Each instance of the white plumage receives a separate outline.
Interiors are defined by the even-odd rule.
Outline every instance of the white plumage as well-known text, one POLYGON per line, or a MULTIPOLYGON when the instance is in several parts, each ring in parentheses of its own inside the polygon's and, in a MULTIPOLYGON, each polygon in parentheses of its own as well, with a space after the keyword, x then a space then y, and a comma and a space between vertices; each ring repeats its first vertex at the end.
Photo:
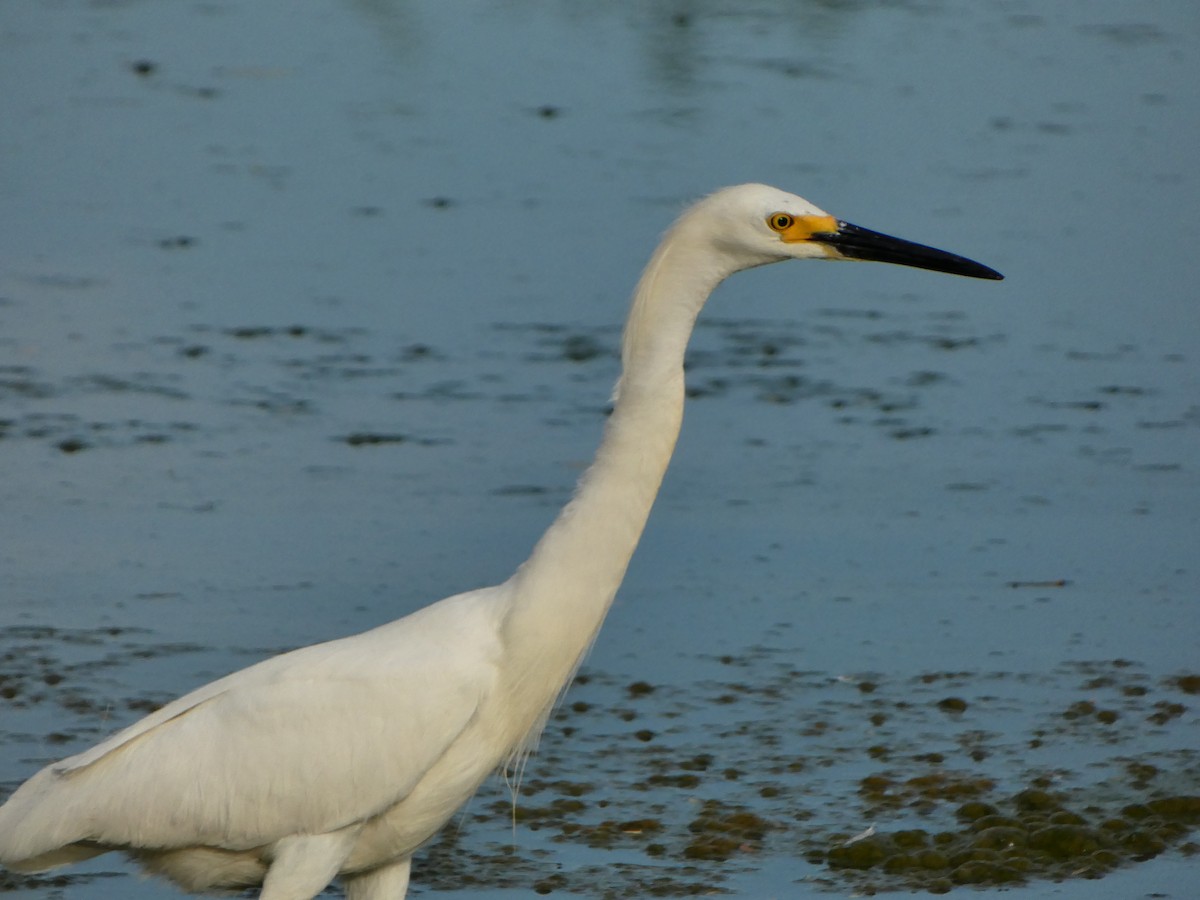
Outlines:
POLYGON ((970 260, 847 225, 796 196, 761 185, 743 185, 714 193, 684 213, 660 243, 637 286, 623 341, 623 372, 602 443, 573 498, 511 578, 500 585, 453 596, 372 631, 283 654, 203 686, 99 744, 36 773, 0 807, 0 862, 17 871, 39 871, 117 849, 192 892, 263 884, 262 900, 308 900, 340 874, 351 900, 397 900, 406 894, 411 854, 443 825, 489 773, 531 745, 599 629, 643 529, 679 432, 684 399, 683 356, 697 315, 714 287, 737 270, 791 258, 875 259, 983 278, 1000 278, 996 272, 970 260))

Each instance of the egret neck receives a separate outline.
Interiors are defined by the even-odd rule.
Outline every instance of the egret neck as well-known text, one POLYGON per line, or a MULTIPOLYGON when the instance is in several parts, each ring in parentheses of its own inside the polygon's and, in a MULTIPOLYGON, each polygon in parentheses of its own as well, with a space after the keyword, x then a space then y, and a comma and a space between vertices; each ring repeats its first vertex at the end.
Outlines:
MULTIPOLYGON (((614 406, 594 461, 579 481, 576 493, 511 580, 515 601, 504 625, 505 641, 514 661, 524 661, 551 688, 543 713, 548 713, 563 681, 569 679, 592 643, 615 596, 646 523, 681 429, 684 400, 684 355, 697 316, 713 289, 739 266, 708 241, 693 241, 686 214, 668 233, 650 261, 635 291, 622 345, 623 370, 614 395, 614 406), (556 679, 545 678, 552 658, 556 679)), ((536 688, 522 677, 523 690, 536 688)))

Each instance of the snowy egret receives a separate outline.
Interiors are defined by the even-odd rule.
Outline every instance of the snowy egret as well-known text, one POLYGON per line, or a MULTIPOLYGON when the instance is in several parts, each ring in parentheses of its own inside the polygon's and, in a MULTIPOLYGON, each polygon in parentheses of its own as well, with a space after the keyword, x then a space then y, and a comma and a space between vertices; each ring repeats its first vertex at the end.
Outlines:
POLYGON ((117 849, 191 892, 261 886, 261 900, 307 900, 340 875, 350 900, 396 900, 406 894, 413 851, 439 830, 491 772, 528 751, 601 626, 646 522, 679 433, 684 399, 683 356, 697 316, 714 287, 739 270, 793 258, 876 260, 980 278, 1000 279, 1000 273, 968 259, 850 225, 790 193, 753 183, 720 190, 687 209, 664 236, 636 287, 623 339, 622 372, 601 445, 571 500, 515 573, 505 583, 452 596, 371 631, 273 657, 190 692, 90 749, 44 768, 19 787, 0 810, 0 862, 17 871, 34 873, 117 849))

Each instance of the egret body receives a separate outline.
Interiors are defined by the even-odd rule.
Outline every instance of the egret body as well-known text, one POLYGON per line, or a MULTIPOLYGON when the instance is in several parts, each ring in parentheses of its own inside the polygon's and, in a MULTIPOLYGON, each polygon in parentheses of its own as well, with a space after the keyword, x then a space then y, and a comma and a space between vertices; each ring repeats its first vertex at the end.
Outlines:
POLYGON ((684 354, 697 314, 717 284, 738 270, 789 259, 873 259, 975 277, 999 279, 1000 274, 971 260, 872 232, 836 219, 799 197, 762 185, 741 185, 714 193, 685 211, 663 238, 637 284, 623 339, 622 372, 601 445, 572 498, 516 572, 504 583, 447 598, 371 631, 278 655, 199 688, 91 748, 38 771, 0 807, 0 862, 18 872, 41 871, 113 850, 123 851, 152 873, 165 875, 190 892, 261 886, 261 900, 308 900, 339 875, 351 900, 398 900, 406 894, 411 858, 492 772, 530 747, 601 626, 645 525, 679 433, 684 401, 684 354))

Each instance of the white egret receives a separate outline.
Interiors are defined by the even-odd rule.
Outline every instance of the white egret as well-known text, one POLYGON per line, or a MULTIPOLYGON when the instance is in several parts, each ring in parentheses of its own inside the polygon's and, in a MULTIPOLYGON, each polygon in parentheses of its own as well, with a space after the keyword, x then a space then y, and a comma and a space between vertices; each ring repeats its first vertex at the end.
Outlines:
POLYGON ((505 583, 452 596, 371 631, 273 657, 190 692, 90 749, 44 768, 16 790, 0 810, 0 862, 17 871, 34 873, 116 849, 191 892, 261 886, 261 900, 307 900, 340 875, 350 900, 397 900, 406 894, 413 851, 438 831, 490 773, 530 748, 601 626, 646 522, 680 429, 684 397, 684 353, 697 316, 713 288, 735 271, 793 258, 878 260, 980 278, 1000 279, 999 273, 972 260, 849 225, 788 192, 753 184, 724 189, 694 204, 669 229, 638 282, 625 330, 616 400, 594 461, 571 499, 526 560, 505 583))

